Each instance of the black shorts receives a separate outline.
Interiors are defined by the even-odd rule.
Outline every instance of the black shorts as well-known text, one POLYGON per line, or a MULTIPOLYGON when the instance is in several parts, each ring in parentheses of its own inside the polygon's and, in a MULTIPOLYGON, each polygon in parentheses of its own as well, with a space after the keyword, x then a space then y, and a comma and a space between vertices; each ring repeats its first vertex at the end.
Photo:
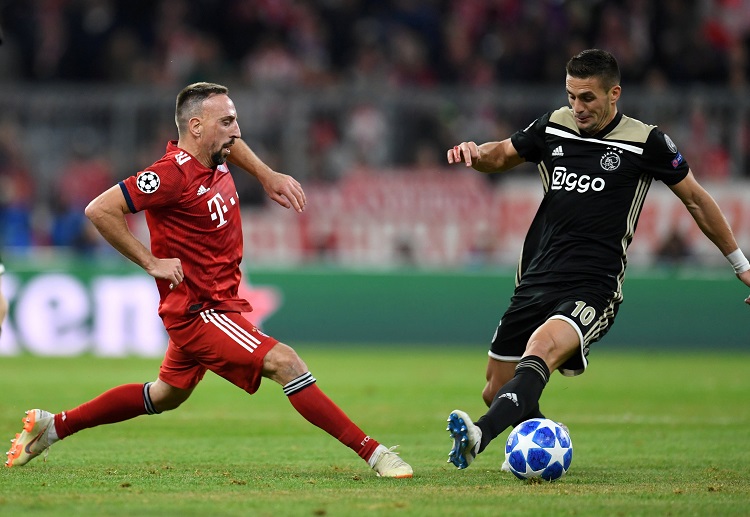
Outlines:
POLYGON ((571 324, 578 333, 580 340, 580 353, 574 355, 558 369, 562 374, 568 376, 579 375, 585 371, 590 345, 604 336, 613 324, 621 300, 614 293, 579 286, 565 285, 517 287, 510 305, 503 316, 492 340, 489 356, 500 361, 517 362, 521 359, 532 333, 549 319, 561 319, 571 324))

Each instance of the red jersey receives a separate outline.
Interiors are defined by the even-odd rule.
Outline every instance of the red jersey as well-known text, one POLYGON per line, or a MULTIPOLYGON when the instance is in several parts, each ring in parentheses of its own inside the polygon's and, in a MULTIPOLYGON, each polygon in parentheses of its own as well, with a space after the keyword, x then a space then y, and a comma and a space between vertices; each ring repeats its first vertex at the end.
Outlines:
POLYGON ((177 147, 175 140, 167 143, 166 154, 147 169, 118 183, 132 213, 145 210, 146 219, 150 234, 151 251, 156 258, 180 258, 185 280, 171 291, 167 280, 155 280, 160 294, 159 314, 168 328, 207 309, 236 312, 250 312, 252 308, 248 301, 238 297, 241 274, 239 266, 242 258, 243 240, 238 196, 233 179, 226 165, 221 165, 213 169, 205 167, 187 152, 177 147))

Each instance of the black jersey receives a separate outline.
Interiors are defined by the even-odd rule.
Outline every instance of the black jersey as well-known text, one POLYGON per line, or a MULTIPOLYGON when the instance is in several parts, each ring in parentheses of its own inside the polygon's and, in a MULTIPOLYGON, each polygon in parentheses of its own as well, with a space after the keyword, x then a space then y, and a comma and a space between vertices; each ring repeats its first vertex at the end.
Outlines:
POLYGON ((626 252, 634 234, 646 195, 653 178, 672 186, 687 176, 689 167, 671 139, 657 128, 618 113, 612 122, 596 135, 588 135, 577 129, 572 109, 564 107, 542 116, 525 129, 512 135, 511 140, 520 157, 538 164, 544 190, 544 197, 527 234, 517 272, 516 283, 527 285, 566 283, 578 283, 611 292, 615 301, 621 301, 621 286, 627 261, 626 252))

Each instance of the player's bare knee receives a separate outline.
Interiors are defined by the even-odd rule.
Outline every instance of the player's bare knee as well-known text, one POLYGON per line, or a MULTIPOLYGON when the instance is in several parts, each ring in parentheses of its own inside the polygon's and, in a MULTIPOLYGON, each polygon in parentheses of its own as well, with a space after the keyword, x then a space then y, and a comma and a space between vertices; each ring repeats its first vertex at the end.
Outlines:
POLYGON ((526 347, 525 356, 532 355, 540 357, 549 363, 560 351, 559 339, 555 335, 544 327, 540 327, 531 337, 528 342, 526 347))
POLYGON ((294 349, 282 343, 277 343, 268 353, 264 358, 263 371, 264 376, 283 385, 300 376, 308 371, 306 364, 301 359, 294 349))
POLYGON ((525 356, 532 355, 542 358, 546 363, 551 372, 555 370, 580 348, 581 344, 579 333, 575 327, 567 321, 560 319, 550 319, 533 333, 526 347, 525 356))
POLYGON ((173 410, 179 407, 186 399, 164 399, 154 403, 156 410, 161 413, 161 412, 173 410))
POLYGON ((178 408, 183 402, 187 400, 192 392, 192 389, 182 389, 171 386, 158 380, 149 386, 148 395, 150 403, 157 413, 168 411, 178 408))
POLYGON ((528 342, 525 355, 534 355, 546 359, 552 356, 557 348, 554 341, 550 339, 535 339, 533 338, 528 342))

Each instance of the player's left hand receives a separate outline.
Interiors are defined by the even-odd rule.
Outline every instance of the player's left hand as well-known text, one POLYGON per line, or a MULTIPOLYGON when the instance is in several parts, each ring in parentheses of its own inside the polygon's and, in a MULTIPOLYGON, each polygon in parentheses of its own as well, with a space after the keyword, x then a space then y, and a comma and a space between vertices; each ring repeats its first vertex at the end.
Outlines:
POLYGON ((306 203, 306 197, 300 183, 291 176, 273 171, 271 174, 264 178, 262 184, 268 196, 277 203, 286 208, 293 208, 300 213, 304 210, 306 203))

